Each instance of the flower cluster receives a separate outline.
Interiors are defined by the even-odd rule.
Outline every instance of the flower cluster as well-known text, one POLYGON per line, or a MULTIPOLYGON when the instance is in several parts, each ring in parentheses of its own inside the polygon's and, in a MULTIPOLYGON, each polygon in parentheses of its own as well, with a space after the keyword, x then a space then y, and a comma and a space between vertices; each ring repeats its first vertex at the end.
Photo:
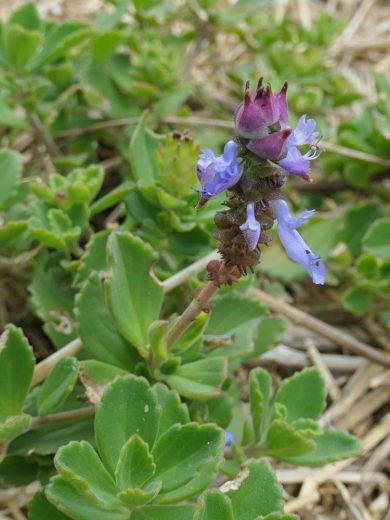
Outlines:
POLYGON ((278 222, 278 236, 289 257, 303 266, 316 284, 325 284, 325 270, 320 258, 313 253, 297 230, 304 222, 314 215, 314 211, 306 211, 296 218, 291 215, 285 202, 281 190, 288 175, 297 175, 310 182, 310 162, 318 157, 318 143, 321 135, 316 130, 316 120, 302 116, 294 130, 288 126, 287 81, 278 94, 274 94, 270 84, 264 85, 261 77, 254 95, 250 94, 250 83, 246 83, 244 100, 237 109, 235 115, 236 136, 225 145, 224 152, 221 156, 215 156, 211 150, 204 150, 200 156, 197 166, 198 179, 203 187, 199 190, 201 197, 198 207, 202 206, 211 198, 228 189, 228 197, 224 204, 230 209, 216 213, 215 219, 216 227, 215 236, 219 242, 219 250, 227 265, 236 265, 245 274, 247 267, 252 268, 260 261, 259 245, 268 243, 273 237, 267 232, 273 225, 276 218, 278 222), (301 146, 306 148, 302 153, 301 146))

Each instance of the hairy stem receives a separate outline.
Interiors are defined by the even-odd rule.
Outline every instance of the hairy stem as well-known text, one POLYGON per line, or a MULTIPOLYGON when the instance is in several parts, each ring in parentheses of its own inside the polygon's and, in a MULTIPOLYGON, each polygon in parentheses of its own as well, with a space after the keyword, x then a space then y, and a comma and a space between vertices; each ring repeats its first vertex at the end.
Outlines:
MULTIPOLYGON (((187 329, 204 308, 206 308, 208 303, 218 290, 220 285, 215 281, 209 281, 194 298, 182 314, 181 314, 167 334, 167 344, 169 349, 187 329)), ((221 276, 229 274, 233 269, 222 265, 219 271, 218 275, 221 276)))

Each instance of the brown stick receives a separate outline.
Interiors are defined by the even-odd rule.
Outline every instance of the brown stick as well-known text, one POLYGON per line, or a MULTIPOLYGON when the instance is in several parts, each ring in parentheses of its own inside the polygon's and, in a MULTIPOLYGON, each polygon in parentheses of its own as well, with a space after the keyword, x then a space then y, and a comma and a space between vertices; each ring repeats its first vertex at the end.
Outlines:
POLYGON ((356 354, 366 358, 378 364, 388 367, 390 367, 390 356, 360 341, 354 337, 316 318, 301 310, 297 309, 286 303, 269 295, 263 291, 255 288, 250 288, 247 292, 248 295, 258 299, 267 305, 273 311, 278 312, 284 315, 295 323, 303 326, 333 341, 337 344, 356 354))

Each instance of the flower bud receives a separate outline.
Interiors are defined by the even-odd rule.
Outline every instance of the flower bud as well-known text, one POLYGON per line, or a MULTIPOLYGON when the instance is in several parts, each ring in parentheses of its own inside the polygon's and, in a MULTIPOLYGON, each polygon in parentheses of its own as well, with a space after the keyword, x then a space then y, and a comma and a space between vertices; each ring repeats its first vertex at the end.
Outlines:
POLYGON ((250 139, 255 139, 264 137, 273 131, 280 130, 286 128, 288 121, 288 115, 286 95, 288 85, 286 81, 277 96, 273 94, 271 86, 268 82, 265 88, 262 84, 263 78, 260 78, 255 94, 251 97, 250 92, 250 84, 248 80, 246 83, 244 101, 237 109, 235 115, 235 122, 236 130, 239 136, 250 139))

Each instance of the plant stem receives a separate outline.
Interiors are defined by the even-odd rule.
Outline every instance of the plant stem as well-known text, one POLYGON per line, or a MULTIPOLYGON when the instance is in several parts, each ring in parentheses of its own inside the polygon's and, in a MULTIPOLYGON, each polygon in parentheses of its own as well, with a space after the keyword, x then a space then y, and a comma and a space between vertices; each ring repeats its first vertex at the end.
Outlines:
MULTIPOLYGON (((219 289, 219 284, 214 281, 209 281, 194 298, 182 314, 181 314, 167 334, 167 345, 169 349, 187 329, 204 308, 206 308, 209 301, 219 289)), ((218 275, 225 275, 232 271, 232 268, 227 267, 222 264, 218 275)))
POLYGON ((65 421, 74 420, 80 420, 88 418, 94 416, 95 412, 95 406, 90 406, 84 408, 62 412, 46 416, 40 417, 33 417, 31 422, 30 429, 36 429, 45 426, 65 421))

